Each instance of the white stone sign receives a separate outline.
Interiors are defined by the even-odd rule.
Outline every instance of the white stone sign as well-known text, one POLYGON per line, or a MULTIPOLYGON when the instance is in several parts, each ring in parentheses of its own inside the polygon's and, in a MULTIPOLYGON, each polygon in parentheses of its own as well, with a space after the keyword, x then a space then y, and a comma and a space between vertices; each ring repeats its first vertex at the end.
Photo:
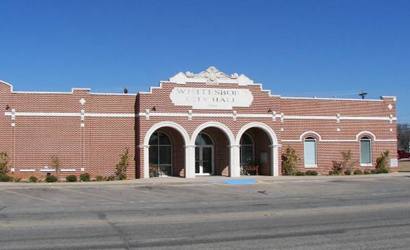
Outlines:
POLYGON ((177 106, 192 106, 193 109, 231 109, 234 107, 248 107, 252 104, 253 100, 253 95, 249 89, 238 89, 216 88, 202 88, 180 87, 174 87, 170 94, 170 98, 173 104, 177 106))
POLYGON ((398 159, 394 158, 393 157, 390 161, 390 167, 394 168, 398 167, 398 159))

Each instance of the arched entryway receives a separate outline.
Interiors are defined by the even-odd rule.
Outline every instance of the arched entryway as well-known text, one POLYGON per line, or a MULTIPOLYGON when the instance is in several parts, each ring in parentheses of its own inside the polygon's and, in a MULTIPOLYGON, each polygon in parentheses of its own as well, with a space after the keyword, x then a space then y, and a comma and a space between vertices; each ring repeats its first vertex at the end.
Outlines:
POLYGON ((186 154, 185 150, 189 137, 184 128, 177 124, 172 122, 162 122, 151 127, 149 131, 148 131, 144 140, 144 178, 173 176, 182 177, 186 176, 186 154))
POLYGON ((279 172, 278 167, 278 147, 276 134, 274 132, 269 126, 263 123, 255 122, 247 124, 241 128, 237 135, 236 142, 239 146, 240 166, 241 174, 244 175, 252 174, 259 175, 268 175, 277 176, 279 172))
POLYGON ((215 122, 208 122, 198 127, 193 133, 191 140, 195 148, 195 176, 208 175, 213 175, 232 176, 232 171, 230 167, 232 167, 231 146, 234 141, 234 136, 228 127, 221 123, 215 122))

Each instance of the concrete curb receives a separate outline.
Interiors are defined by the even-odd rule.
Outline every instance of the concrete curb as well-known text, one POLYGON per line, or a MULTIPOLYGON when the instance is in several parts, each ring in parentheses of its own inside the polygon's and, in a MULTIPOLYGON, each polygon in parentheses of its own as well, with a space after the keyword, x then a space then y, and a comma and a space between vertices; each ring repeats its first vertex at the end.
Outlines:
POLYGON ((59 187, 83 187, 88 186, 92 187, 105 186, 118 186, 122 185, 129 186, 150 186, 163 185, 167 186, 184 185, 205 185, 224 184, 225 180, 255 179, 257 184, 269 184, 289 182, 318 182, 322 181, 325 182, 339 180, 368 180, 384 178, 405 177, 410 177, 410 173, 391 173, 389 174, 354 175, 348 176, 280 176, 276 177, 268 176, 245 176, 236 178, 224 177, 220 176, 200 177, 193 179, 187 179, 175 177, 144 179, 126 180, 122 181, 80 182, 71 183, 67 182, 47 183, 42 182, 38 183, 12 182, 0 182, 0 188, 16 188, 59 187))

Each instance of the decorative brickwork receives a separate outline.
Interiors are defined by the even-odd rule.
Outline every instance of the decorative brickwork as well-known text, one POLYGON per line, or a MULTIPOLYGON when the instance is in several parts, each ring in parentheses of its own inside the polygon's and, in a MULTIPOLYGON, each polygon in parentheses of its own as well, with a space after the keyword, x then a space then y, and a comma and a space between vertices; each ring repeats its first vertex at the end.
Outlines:
MULTIPOLYGON (((35 175, 40 177, 53 170, 50 168, 52 155, 59 157, 61 164, 61 177, 71 174, 79 174, 87 172, 94 176, 100 175, 105 176, 113 175, 116 164, 125 147, 130 150, 132 160, 128 169, 128 179, 148 177, 147 170, 149 149, 146 141, 148 132, 155 124, 172 138, 172 175, 177 176, 194 177, 195 156, 193 132, 203 124, 207 123, 212 125, 203 129, 215 140, 214 174, 235 176, 239 176, 239 142, 238 133, 248 124, 259 124, 258 127, 250 127, 248 132, 253 135, 255 142, 255 157, 258 161, 262 154, 268 155, 268 161, 261 167, 260 174, 267 175, 280 174, 280 157, 282 150, 289 146, 295 149, 300 158, 298 168, 302 171, 306 170, 303 161, 303 140, 308 136, 314 136, 317 140, 317 171, 326 175, 331 168, 333 160, 341 160, 341 151, 351 150, 355 161, 359 162, 360 154, 359 140, 363 134, 372 138, 372 166, 367 168, 373 168, 377 158, 383 150, 390 150, 392 158, 396 158, 396 101, 394 97, 383 97, 379 100, 364 100, 320 98, 295 98, 275 96, 245 76, 220 74, 212 68, 212 73, 176 75, 177 83, 169 81, 161 82, 161 86, 152 88, 150 92, 143 92, 136 94, 104 94, 93 93, 86 89, 75 89, 66 93, 25 92, 13 91, 12 86, 5 82, 0 82, 0 152, 7 152, 11 160, 12 174, 24 178, 35 175), (169 95, 175 87, 182 88, 198 88, 203 91, 209 88, 217 88, 223 95, 223 89, 248 89, 253 98, 249 107, 234 107, 230 109, 194 109, 187 105, 175 106, 169 95), (205 77, 212 77, 212 81, 205 77)), ((211 97, 213 102, 230 101, 222 96, 211 97)), ((197 101, 210 101, 203 98, 197 101)), ((231 91, 233 98, 236 92, 231 91)))

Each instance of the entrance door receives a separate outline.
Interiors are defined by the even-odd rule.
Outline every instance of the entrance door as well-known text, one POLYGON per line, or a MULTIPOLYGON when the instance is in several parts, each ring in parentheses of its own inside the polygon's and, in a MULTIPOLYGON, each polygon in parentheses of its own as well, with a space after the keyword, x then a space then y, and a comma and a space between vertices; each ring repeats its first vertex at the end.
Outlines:
POLYGON ((196 175, 211 175, 213 171, 213 146, 211 145, 199 145, 201 146, 196 146, 195 151, 195 171, 196 175))

